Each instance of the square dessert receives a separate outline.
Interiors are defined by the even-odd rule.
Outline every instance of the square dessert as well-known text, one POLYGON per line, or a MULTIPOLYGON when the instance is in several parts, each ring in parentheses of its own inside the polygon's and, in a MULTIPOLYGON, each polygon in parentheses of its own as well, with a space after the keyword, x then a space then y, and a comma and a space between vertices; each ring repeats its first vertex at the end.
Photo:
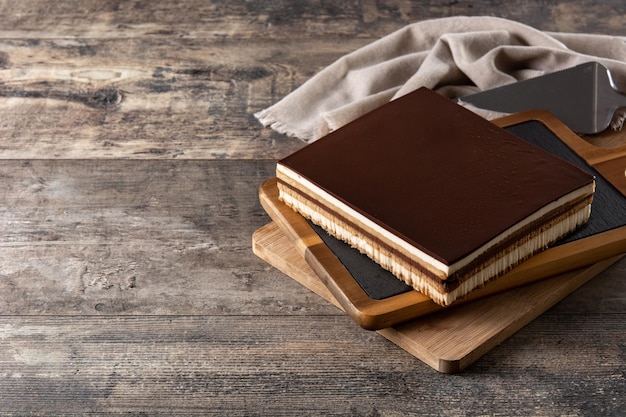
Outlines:
POLYGON ((279 161, 276 169, 280 199, 332 235, 358 249, 397 277, 442 305, 448 305, 472 290, 505 273, 513 267, 585 223, 589 218, 595 183, 592 175, 495 125, 444 97, 426 88, 420 88, 367 114, 279 161))

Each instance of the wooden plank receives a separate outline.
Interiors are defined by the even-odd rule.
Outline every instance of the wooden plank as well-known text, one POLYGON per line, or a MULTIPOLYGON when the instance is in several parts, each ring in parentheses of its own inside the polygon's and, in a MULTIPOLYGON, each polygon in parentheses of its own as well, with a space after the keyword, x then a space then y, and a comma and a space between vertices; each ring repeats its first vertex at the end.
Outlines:
POLYGON ((156 43, 143 39, 133 40, 91 41, 56 40, 35 42, 11 40, 0 42, 4 62, 0 72, 0 115, 3 121, 0 125, 0 135, 6 139, 0 146, 0 158, 44 158, 223 159, 278 158, 301 147, 302 143, 263 128, 251 115, 287 94, 312 75, 315 70, 357 47, 358 43, 346 42, 343 49, 317 43, 308 47, 301 45, 280 48, 273 44, 254 42, 247 43, 181 40, 174 39, 156 43), (271 57, 280 51, 291 56, 278 64, 271 57))
MULTIPOLYGON (((380 334, 438 371, 446 373, 454 373, 463 370, 500 343, 592 278, 619 260, 621 255, 585 268, 479 300, 446 309, 440 312, 408 321, 402 324, 378 330, 380 334)), ((331 291, 324 291, 319 285, 323 279, 318 277, 313 268, 306 268, 307 263, 301 253, 298 260, 294 255, 299 253, 289 238, 281 232, 277 224, 272 223, 258 230, 253 236, 254 250, 257 255, 275 267, 280 268, 294 279, 335 304, 339 304, 331 291)))
POLYGON ((268 221, 257 200, 256 188, 274 167, 269 162, 181 161, 143 161, 35 160, 31 161, 3 161, 0 165, 0 201, 0 256, 2 260, 0 272, 0 314, 272 314, 304 311, 324 314, 335 311, 326 305, 314 302, 308 293, 296 285, 285 285, 280 276, 254 257, 250 248, 250 237, 253 231, 268 221))
POLYGON ((141 2, 101 2, 94 0, 73 0, 52 4, 35 0, 12 1, 7 0, 0 2, 0 23, 3 28, 2 38, 96 37, 198 37, 251 39, 261 36, 279 39, 321 37, 343 38, 354 35, 378 37, 406 24, 427 18, 464 15, 486 15, 495 13, 499 16, 528 23, 543 30, 593 32, 622 35, 624 23, 622 0, 609 0, 591 3, 582 1, 564 3, 523 0, 514 3, 504 0, 463 0, 447 3, 436 0, 426 0, 418 3, 407 0, 388 0, 384 1, 366 0, 359 2, 326 2, 315 0, 292 2, 253 2, 238 0, 225 3, 197 0, 171 1, 155 1, 148 5, 141 2))
MULTIPOLYGON (((338 58, 390 32, 392 28, 368 27, 364 38, 361 19, 366 7, 357 12, 349 5, 339 5, 336 14, 354 20, 349 34, 332 33, 336 19, 314 2, 304 3, 305 14, 286 7, 266 10, 284 16, 271 26, 273 30, 281 30, 281 41, 254 26, 257 22, 249 15, 260 10, 247 10, 248 3, 233 7, 228 19, 218 17, 224 12, 214 5, 181 2, 179 13, 170 14, 172 5, 162 3, 147 10, 116 10, 114 6, 90 2, 71 8, 71 2, 42 14, 35 14, 44 4, 5 2, 0 19, 4 28, 16 28, 26 24, 36 24, 40 31, 69 30, 70 23, 82 29, 81 34, 54 36, 40 32, 36 39, 10 33, 0 41, 0 135, 6 139, 0 146, 0 158, 119 158, 152 159, 156 158, 277 159, 301 147, 302 143, 262 128, 252 115, 282 98, 318 71, 338 58), (210 13, 209 22, 218 21, 231 26, 231 32, 218 36, 172 36, 171 32, 147 34, 141 31, 132 36, 119 36, 116 26, 133 27, 127 20, 144 21, 166 19, 159 24, 190 25, 204 13, 210 13), (302 20, 316 21, 317 36, 302 36, 302 20), (77 19, 76 10, 94 10, 93 19, 77 19), (198 13, 185 19, 170 20, 196 9, 198 13), (233 27, 257 32, 243 36, 234 31, 233 27)), ((410 13, 422 13, 407 3, 411 12, 405 17, 391 19, 390 10, 377 5, 374 14, 382 14, 398 28, 423 16, 412 18, 410 13)), ((613 135, 593 139, 600 143, 614 144, 613 135)), ((194 24, 196 28, 214 26, 194 24)))
POLYGON ((123 4, 114 2, 100 3, 96 1, 71 1, 52 7, 37 0, 20 3, 4 2, 1 22, 5 28, 4 36, 25 38, 32 37, 70 37, 74 36, 101 37, 199 37, 252 39, 260 36, 284 38, 284 33, 289 31, 301 39, 312 35, 334 37, 360 32, 364 19, 371 24, 384 19, 384 25, 377 30, 389 31, 403 21, 408 23, 411 18, 406 12, 412 8, 410 1, 394 7, 377 6, 373 1, 366 1, 364 6, 358 3, 335 2, 321 4, 317 1, 287 2, 283 3, 234 1, 226 3, 217 3, 198 0, 190 0, 177 2, 159 1, 148 6, 134 2, 123 4), (86 22, 76 18, 83 15, 93 17, 86 22), (395 12, 398 6, 404 14, 395 12))
POLYGON ((456 416, 471 412, 495 414, 504 409, 507 415, 526 415, 531 408, 534 415, 618 415, 623 409, 624 384, 620 374, 624 371, 623 352, 619 350, 626 328, 623 315, 560 315, 540 320, 505 343, 461 376, 453 377, 436 373, 374 333, 358 329, 349 319, 329 316, 305 317, 228 316, 224 317, 197 316, 83 317, 0 317, 0 415, 94 415, 99 412, 110 415, 300 415, 414 415, 417 411, 426 415, 456 416))
POLYGON ((254 253, 262 259, 266 260, 271 259, 271 264, 280 271, 293 278, 312 291, 337 307, 341 309, 341 305, 315 273, 297 250, 295 250, 291 242, 285 241, 286 236, 273 221, 255 231, 252 237, 252 245, 254 253))

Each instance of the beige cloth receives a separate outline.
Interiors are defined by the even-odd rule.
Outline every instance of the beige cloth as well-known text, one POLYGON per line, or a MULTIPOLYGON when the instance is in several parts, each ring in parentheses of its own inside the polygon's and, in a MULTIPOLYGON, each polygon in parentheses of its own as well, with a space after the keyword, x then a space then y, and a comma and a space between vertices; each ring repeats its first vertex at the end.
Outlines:
MULTIPOLYGON (((423 86, 430 88, 450 98, 454 98, 577 65, 589 61, 598 61, 609 69, 616 84, 622 91, 626 91, 626 37, 586 34, 543 32, 522 24, 505 19, 490 17, 452 17, 424 21, 409 25, 339 59, 321 71, 279 102, 255 115, 263 125, 308 142, 315 140, 385 103, 423 86)), ((502 115, 473 108, 476 112, 489 119, 502 115)), ((620 116, 613 119, 616 126, 620 124, 620 116)), ((621 113, 621 123, 626 116, 621 113)))

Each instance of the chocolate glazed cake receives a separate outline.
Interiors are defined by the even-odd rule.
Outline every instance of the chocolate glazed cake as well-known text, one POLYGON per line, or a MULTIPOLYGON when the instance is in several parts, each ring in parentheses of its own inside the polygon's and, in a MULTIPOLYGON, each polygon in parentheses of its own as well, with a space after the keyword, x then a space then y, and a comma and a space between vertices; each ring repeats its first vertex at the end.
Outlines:
POLYGON ((373 111, 281 160, 276 166, 280 199, 329 233, 363 252, 397 277, 442 305, 446 305, 505 272, 586 222, 589 218, 595 182, 593 177, 577 167, 525 141, 430 90, 421 88, 373 111))

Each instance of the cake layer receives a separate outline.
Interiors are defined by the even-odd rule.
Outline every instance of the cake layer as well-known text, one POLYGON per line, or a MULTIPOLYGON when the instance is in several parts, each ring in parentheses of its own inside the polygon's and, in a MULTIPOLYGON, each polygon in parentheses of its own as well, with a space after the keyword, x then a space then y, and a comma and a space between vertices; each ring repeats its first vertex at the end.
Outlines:
POLYGON ((489 250, 481 251, 471 263, 444 279, 425 264, 422 257, 411 256, 406 250, 406 246, 401 247, 390 245, 388 240, 382 239, 375 231, 363 229, 358 225, 348 220, 340 213, 332 212, 324 205, 316 205, 309 195, 303 194, 279 180, 278 185, 280 199, 287 205, 337 238, 346 242, 378 263, 398 278, 442 305, 448 305, 491 280, 502 275, 535 253, 547 247, 586 222, 590 216, 592 196, 586 196, 573 200, 568 204, 559 206, 550 211, 546 210, 543 216, 506 236, 501 236, 502 240, 491 245, 489 250))
POLYGON ((497 245, 505 244, 510 236, 519 236, 518 231, 530 228, 530 231, 541 226, 542 222, 553 217, 555 212, 561 213, 582 199, 590 205, 594 189, 594 182, 590 183, 548 204, 502 232, 456 262, 451 264, 444 263, 424 252, 361 213, 289 169, 279 165, 277 171, 279 198, 291 207, 322 227, 329 233, 345 241, 375 260, 382 255, 368 249, 364 241, 375 242, 385 245, 394 256, 418 260, 424 273, 441 280, 456 279, 474 262, 497 245), (348 230, 344 238, 339 237, 339 232, 334 228, 348 230), (321 224, 321 218, 325 218, 326 227, 321 224))
POLYGON ((280 161, 276 166, 281 199, 336 237, 346 241, 417 289, 426 282, 437 287, 431 290, 433 297, 450 292, 433 283, 446 280, 455 289, 480 285, 514 265, 519 257, 526 258, 587 220, 594 187, 593 177, 575 166, 507 132, 430 90, 420 89, 379 108, 280 161), (515 256, 518 247, 528 247, 515 256))

